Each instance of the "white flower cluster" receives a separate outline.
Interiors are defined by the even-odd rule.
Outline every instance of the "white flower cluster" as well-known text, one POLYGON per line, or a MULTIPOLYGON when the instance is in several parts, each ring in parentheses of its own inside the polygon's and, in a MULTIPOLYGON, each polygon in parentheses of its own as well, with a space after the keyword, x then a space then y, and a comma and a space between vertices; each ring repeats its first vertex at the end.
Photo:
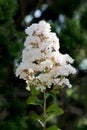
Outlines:
POLYGON ((30 90, 29 85, 33 85, 35 86, 37 90, 41 90, 42 92, 47 88, 51 88, 53 85, 54 89, 58 89, 58 85, 59 86, 65 85, 71 88, 71 85, 67 77, 68 75, 76 73, 76 69, 69 64, 73 63, 73 59, 67 54, 64 55, 59 52, 59 48, 60 48, 59 44, 59 40, 56 35, 55 33, 51 32, 51 29, 50 24, 49 24, 44 21, 41 21, 37 24, 33 24, 25 30, 26 34, 28 35, 25 41, 24 45, 24 49, 22 53, 22 60, 18 67, 17 68, 16 72, 16 76, 20 76, 20 78, 24 79, 28 85, 27 89, 30 90))

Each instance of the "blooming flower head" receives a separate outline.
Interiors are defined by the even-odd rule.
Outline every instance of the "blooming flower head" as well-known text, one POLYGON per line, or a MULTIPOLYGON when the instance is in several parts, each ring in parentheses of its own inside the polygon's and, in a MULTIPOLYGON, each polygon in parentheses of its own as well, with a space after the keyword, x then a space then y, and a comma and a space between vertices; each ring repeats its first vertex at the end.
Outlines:
POLYGON ((40 22, 36 24, 32 24, 29 28, 28 26, 26 30, 25 28, 25 32, 27 35, 27 37, 24 43, 24 49, 22 53, 22 60, 16 70, 16 76, 18 76, 26 81, 27 85, 27 89, 30 90, 29 86, 34 85, 37 90, 41 90, 42 92, 48 88, 50 88, 53 86, 54 89, 58 89, 58 86, 67 85, 70 89, 72 85, 70 83, 67 77, 68 76, 71 74, 77 73, 76 72, 75 68, 70 65, 72 62, 73 64, 73 59, 67 54, 64 55, 59 52, 60 45, 59 44, 59 40, 56 35, 55 33, 51 32, 51 28, 49 23, 47 23, 44 21, 40 21, 40 22))

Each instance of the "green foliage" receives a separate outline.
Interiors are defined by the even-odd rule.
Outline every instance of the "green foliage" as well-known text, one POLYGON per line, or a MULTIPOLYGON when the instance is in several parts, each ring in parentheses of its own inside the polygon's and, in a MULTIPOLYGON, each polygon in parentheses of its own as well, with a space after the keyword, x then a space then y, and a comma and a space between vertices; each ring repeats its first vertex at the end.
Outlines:
POLYGON ((46 111, 48 115, 51 114, 49 115, 53 114, 57 116, 58 114, 58 116, 64 113, 64 112, 61 108, 54 104, 50 106, 49 106, 46 111))
POLYGON ((38 121, 43 122, 43 118, 35 113, 36 114, 33 114, 32 118, 34 121, 38 121))
POLYGON ((33 95, 31 96, 27 99, 27 104, 38 105, 42 106, 43 100, 38 99, 38 97, 33 95))
POLYGON ((20 124, 21 120, 21 118, 20 117, 24 115, 26 112, 25 113, 26 108, 24 102, 20 103, 22 102, 15 96, 15 91, 14 86, 13 84, 15 83, 14 78, 14 59, 20 54, 18 53, 21 48, 22 45, 20 43, 19 32, 16 31, 16 28, 14 20, 14 16, 16 13, 18 6, 17 1, 15 0, 14 1, 10 0, 4 1, 6 0, 0 0, 0 130, 18 130, 18 129, 22 130, 24 129, 22 125, 20 124), (14 119, 17 118, 17 120, 14 119))
POLYGON ((15 14, 17 9, 18 5, 16 0, 12 1, 10 0, 6 1, 4 0, 0 0, 0 25, 2 23, 3 25, 3 22, 12 22, 13 21, 12 18, 15 14), (9 21, 10 20, 12 21, 9 21))
MULTIPOLYGON (((32 105, 38 105, 42 108, 44 108, 45 106, 44 105, 45 102, 44 102, 46 98, 46 102, 47 104, 47 98, 48 100, 49 96, 52 96, 53 99, 55 99, 55 97, 58 92, 55 92, 55 89, 54 91, 52 90, 51 92, 47 92, 46 95, 42 96, 45 98, 42 100, 41 101, 38 97, 38 95, 30 95, 30 96, 27 100, 27 104, 32 105), (45 96, 47 97, 44 97, 45 96)), ((58 116, 64 113, 64 111, 59 107, 57 106, 59 105, 53 104, 51 105, 50 105, 46 108, 45 108, 46 114, 46 120, 49 120, 50 116, 54 115, 52 116, 58 116)), ((44 124, 44 119, 43 115, 44 117, 44 112, 40 115, 39 115, 35 113, 32 114, 32 119, 37 122, 40 123, 40 124, 43 128, 44 124)), ((51 126, 53 127, 47 128, 50 130, 54 128, 56 130, 57 127, 55 126, 51 126)), ((32 91, 31 92, 32 94, 32 91)))
POLYGON ((18 38, 19 35, 17 31, 16 33, 16 30, 14 22, 14 18, 13 18, 16 12, 18 5, 17 7, 17 2, 16 0, 12 1, 10 0, 6 1, 4 0, 0 0, 0 62, 3 64, 0 64, 0 76, 2 79, 0 80, 4 81, 3 80, 6 82, 1 82, 1 87, 2 85, 2 84, 6 83, 7 78, 8 80, 9 73, 13 73, 9 71, 13 71, 12 68, 14 60, 18 54, 19 49, 20 51, 21 45, 18 38))
POLYGON ((61 50, 64 54, 64 50, 70 54, 71 56, 72 54, 74 58, 75 56, 76 54, 77 56, 77 52, 79 54, 80 47, 81 48, 85 46, 87 41, 86 37, 85 37, 81 27, 80 22, 79 20, 74 18, 70 19, 67 18, 64 25, 62 25, 60 34, 59 35, 60 42, 61 46, 61 50), (65 47, 66 49, 67 50, 64 49, 65 47))
POLYGON ((0 122, 0 129, 3 130, 20 130, 18 129, 23 130, 23 127, 19 124, 15 122, 7 122, 3 123, 5 122, 0 122))
POLYGON ((58 127, 54 125, 50 127, 45 130, 61 130, 57 128, 58 127))
POLYGON ((30 86, 31 94, 36 96, 37 95, 41 94, 40 93, 40 91, 38 90, 36 90, 35 86, 30 86))

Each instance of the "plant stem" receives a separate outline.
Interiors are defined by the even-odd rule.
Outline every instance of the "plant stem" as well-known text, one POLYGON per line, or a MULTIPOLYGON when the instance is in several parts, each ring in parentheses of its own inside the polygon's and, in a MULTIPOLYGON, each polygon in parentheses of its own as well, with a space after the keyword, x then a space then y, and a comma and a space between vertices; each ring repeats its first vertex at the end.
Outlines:
POLYGON ((43 130, 46 130, 46 91, 44 91, 44 103, 43 112, 44 124, 43 130))

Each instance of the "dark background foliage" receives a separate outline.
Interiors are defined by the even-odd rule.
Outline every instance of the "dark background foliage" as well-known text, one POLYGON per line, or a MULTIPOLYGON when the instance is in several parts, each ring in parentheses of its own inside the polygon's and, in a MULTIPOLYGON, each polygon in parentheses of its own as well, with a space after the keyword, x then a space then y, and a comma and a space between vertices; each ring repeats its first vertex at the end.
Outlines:
MULTIPOLYGON (((27 105, 26 100, 30 94, 25 88, 26 85, 24 81, 19 79, 15 77, 15 72, 16 64, 20 61, 21 57, 21 52, 23 48, 23 43, 26 36, 24 32, 25 28, 33 23, 37 22, 43 19, 50 23, 52 28, 52 31, 56 32, 56 33, 60 40, 60 47, 61 45, 60 51, 63 53, 67 53, 71 55, 75 60, 74 65, 77 69, 77 74, 73 76, 70 76, 70 80, 73 86, 71 89, 65 88, 57 97, 59 105, 62 107, 65 113, 62 115, 56 118, 56 122, 53 117, 48 121, 48 125, 55 122, 62 130, 87 130, 87 58, 87 1, 85 0, 29 0, 0 0, 0 130, 31 130, 41 129, 39 125, 31 118, 33 112, 41 113, 41 109, 37 106, 34 107, 27 105), (82 64, 84 59, 86 59, 84 64, 82 64)), ((48 102, 50 102, 50 98, 48 102)))

